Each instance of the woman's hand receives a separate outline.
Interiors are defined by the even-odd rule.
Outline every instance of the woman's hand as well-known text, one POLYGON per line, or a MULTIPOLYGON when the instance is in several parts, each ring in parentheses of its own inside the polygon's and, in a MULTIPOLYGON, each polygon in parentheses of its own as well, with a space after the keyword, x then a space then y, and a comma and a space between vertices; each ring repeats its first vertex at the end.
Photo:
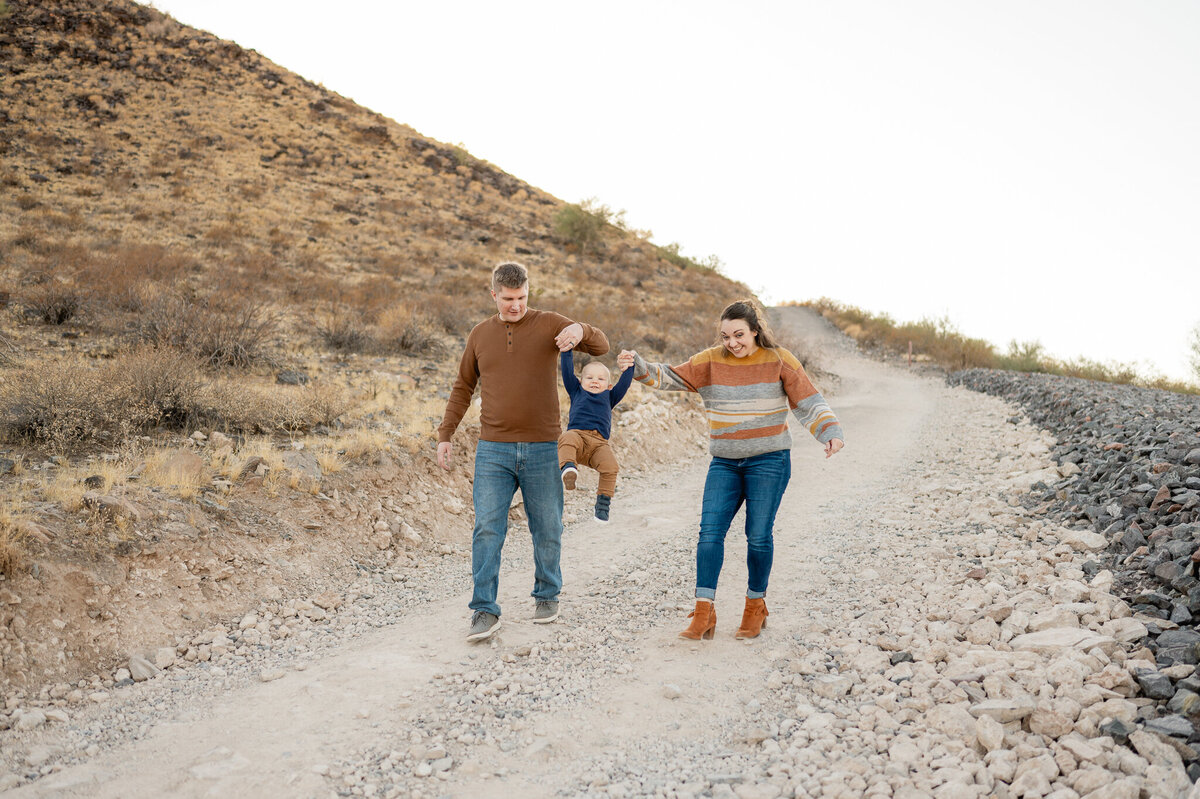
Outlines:
POLYGON ((825 454, 826 458, 831 457, 843 448, 844 442, 840 439, 834 438, 825 444, 825 454))
POLYGON ((622 372, 630 368, 635 364, 636 351, 622 350, 618 356, 617 362, 622 372))
POLYGON ((560 331, 555 338, 555 344, 562 353, 573 349, 583 339, 583 327, 578 323, 572 323, 560 331))

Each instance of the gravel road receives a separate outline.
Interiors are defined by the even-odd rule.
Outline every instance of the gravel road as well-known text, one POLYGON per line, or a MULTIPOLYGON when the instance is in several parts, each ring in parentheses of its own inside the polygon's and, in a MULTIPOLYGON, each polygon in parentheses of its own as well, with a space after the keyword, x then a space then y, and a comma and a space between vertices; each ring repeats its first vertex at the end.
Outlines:
POLYGON ((365 575, 325 609, 304 603, 257 613, 212 635, 225 654, 112 692, 65 720, 38 722, 4 740, 25 763, 0 783, 12 797, 306 796, 443 797, 506 796, 803 797, 1187 797, 1193 789, 1170 738, 1139 730, 1113 737, 1113 722, 1133 722, 1142 704, 1133 677, 1145 654, 1133 648, 1131 609, 1108 592, 1113 575, 1082 568, 1099 543, 1021 508, 1016 495, 1053 474, 1048 439, 1004 401, 862 358, 805 309, 780 309, 780 323, 812 342, 841 383, 830 400, 848 435, 846 450, 829 460, 807 434, 795 434, 792 481, 779 515, 767 630, 756 641, 735 641, 746 577, 740 517, 734 523, 717 600, 718 634, 713 641, 685 642, 676 637, 692 604, 693 546, 706 459, 622 483, 608 527, 580 520, 565 531, 562 617, 555 625, 532 625, 530 546, 523 525, 511 531, 500 585, 505 626, 487 645, 467 644, 469 568, 463 555, 448 555, 397 585, 365 575), (294 626, 288 646, 250 647, 241 632, 294 626))

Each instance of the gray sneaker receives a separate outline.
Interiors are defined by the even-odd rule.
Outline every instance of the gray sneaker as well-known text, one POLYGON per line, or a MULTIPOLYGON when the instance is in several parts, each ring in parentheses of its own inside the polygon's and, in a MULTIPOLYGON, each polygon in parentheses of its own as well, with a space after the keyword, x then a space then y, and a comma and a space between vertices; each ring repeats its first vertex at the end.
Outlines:
POLYGON ((532 621, 536 624, 547 624, 556 620, 559 615, 559 602, 551 600, 537 600, 535 607, 535 612, 532 621))
POLYGON ((467 641, 480 641, 489 639, 500 627, 501 622, 499 617, 489 612, 480 610, 475 612, 472 618, 471 626, 467 637, 467 641))

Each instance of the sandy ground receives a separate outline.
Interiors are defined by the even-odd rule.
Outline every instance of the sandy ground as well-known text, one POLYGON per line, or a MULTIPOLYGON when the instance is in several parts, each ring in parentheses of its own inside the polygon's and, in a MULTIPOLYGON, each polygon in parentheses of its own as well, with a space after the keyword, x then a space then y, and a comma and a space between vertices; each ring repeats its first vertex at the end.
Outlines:
MULTIPOLYGON (((661 565, 677 573, 677 586, 689 586, 694 567, 691 551, 707 459, 699 458, 687 468, 622 485, 612 523, 603 529, 586 520, 570 525, 564 537, 562 619, 547 627, 529 624, 531 570, 521 531, 511 536, 500 587, 505 624, 493 643, 480 645, 465 642, 468 594, 434 597, 411 613, 273 681, 247 684, 213 697, 201 707, 179 707, 173 721, 155 726, 146 736, 10 793, 13 797, 328 796, 340 787, 312 766, 337 762, 398 737, 419 718, 440 712, 446 674, 553 639, 585 606, 621 617, 636 616, 640 607, 622 601, 621 585, 635 569, 639 552, 672 552, 678 561, 661 565)), ((849 570, 887 565, 872 562, 870 541, 847 545, 846 519, 858 518, 896 483, 935 468, 919 441, 921 431, 936 425, 947 390, 940 381, 862 359, 818 318, 801 309, 782 309, 782 321, 822 349, 825 365, 842 379, 832 403, 847 432, 847 448, 830 460, 806 434, 796 434, 792 481, 778 518, 768 631, 756 642, 734 641, 745 582, 744 541, 734 520, 717 602, 718 636, 699 645, 677 639, 690 601, 685 589, 671 598, 679 607, 622 639, 627 668, 597 673, 584 701, 567 713, 559 709, 526 715, 522 723, 534 738, 554 745, 506 750, 477 746, 453 779, 429 788, 429 795, 472 796, 491 795, 550 796, 584 787, 556 775, 578 775, 578 763, 593 753, 663 739, 704 739, 746 704, 746 689, 765 679, 775 645, 811 631, 817 617, 825 628, 850 619, 857 606, 840 581, 849 570), (683 696, 667 698, 663 685, 680 686, 683 696)))

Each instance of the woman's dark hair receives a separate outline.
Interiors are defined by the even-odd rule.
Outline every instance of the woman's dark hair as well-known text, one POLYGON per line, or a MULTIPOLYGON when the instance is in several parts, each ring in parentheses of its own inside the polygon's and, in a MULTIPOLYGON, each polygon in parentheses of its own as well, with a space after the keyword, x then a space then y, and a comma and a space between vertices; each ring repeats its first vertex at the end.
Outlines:
MULTIPOLYGON (((721 323, 728 320, 741 320, 746 322, 751 331, 757 335, 756 341, 759 346, 773 349, 778 346, 767 325, 766 316, 759 305, 752 299, 743 299, 730 304, 723 310, 720 319, 721 323)), ((720 343, 720 337, 718 331, 718 343, 720 343)))

